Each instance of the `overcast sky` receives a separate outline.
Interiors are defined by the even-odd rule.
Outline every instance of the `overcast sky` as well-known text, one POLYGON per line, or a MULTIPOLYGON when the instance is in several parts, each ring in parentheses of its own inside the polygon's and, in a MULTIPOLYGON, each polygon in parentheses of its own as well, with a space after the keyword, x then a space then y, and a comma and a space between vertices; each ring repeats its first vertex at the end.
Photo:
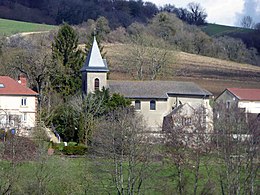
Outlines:
POLYGON ((200 3, 203 8, 205 9, 207 14, 208 14, 207 21, 211 23, 224 24, 222 25, 238 26, 240 22, 242 16, 246 15, 250 15, 253 19, 255 23, 260 22, 260 0, 146 0, 152 2, 159 6, 161 6, 165 4, 169 4, 169 3, 174 5, 177 7, 181 7, 186 8, 187 4, 192 1, 200 3))

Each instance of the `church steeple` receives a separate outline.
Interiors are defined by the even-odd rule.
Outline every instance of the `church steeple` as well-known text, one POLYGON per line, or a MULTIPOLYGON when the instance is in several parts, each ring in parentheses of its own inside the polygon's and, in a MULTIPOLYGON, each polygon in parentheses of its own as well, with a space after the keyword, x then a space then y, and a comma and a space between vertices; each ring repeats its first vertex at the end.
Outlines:
POLYGON ((80 71, 83 72, 83 71, 100 72, 107 72, 109 71, 107 65, 106 60, 102 59, 102 58, 99 47, 98 46, 95 36, 94 37, 94 38, 92 46, 89 52, 88 56, 84 65, 81 69, 80 71))
POLYGON ((107 86, 107 72, 109 71, 107 65, 106 60, 102 59, 102 57, 95 36, 94 37, 94 38, 92 46, 88 54, 86 61, 80 71, 82 72, 82 88, 83 94, 85 94, 93 92, 96 90, 101 90, 102 88, 107 86))

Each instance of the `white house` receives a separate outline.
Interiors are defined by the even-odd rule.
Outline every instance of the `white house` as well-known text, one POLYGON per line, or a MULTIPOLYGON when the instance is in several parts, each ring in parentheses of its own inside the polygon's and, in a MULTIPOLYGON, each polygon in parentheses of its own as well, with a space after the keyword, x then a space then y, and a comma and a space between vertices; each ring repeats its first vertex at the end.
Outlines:
POLYGON ((192 82, 163 81, 127 81, 123 80, 119 81, 107 80, 107 74, 109 70, 105 60, 103 60, 95 38, 94 39, 93 45, 89 53, 86 61, 81 70, 82 74, 82 89, 84 94, 90 93, 96 90, 101 90, 102 87, 109 88, 111 93, 118 93, 131 100, 135 110, 143 115, 149 127, 150 127, 154 130, 161 130, 164 118, 166 116, 183 104, 188 104, 195 109, 202 107, 207 108, 211 114, 212 110, 209 104, 209 100, 212 94, 204 89, 200 88, 199 86, 192 82))
POLYGON ((256 114, 260 114, 260 89, 256 89, 238 88, 228 88, 222 92, 216 99, 216 102, 220 103, 224 103, 226 106, 226 108, 230 108, 232 106, 238 106, 238 108, 245 109, 245 112, 248 113, 256 114))
POLYGON ((17 81, 7 76, 0 76, 0 128, 9 129, 13 128, 17 129, 17 128, 25 130, 26 129, 30 129, 35 126, 36 115, 37 105, 37 93, 30 89, 26 87, 26 77, 21 77, 19 81, 17 81))

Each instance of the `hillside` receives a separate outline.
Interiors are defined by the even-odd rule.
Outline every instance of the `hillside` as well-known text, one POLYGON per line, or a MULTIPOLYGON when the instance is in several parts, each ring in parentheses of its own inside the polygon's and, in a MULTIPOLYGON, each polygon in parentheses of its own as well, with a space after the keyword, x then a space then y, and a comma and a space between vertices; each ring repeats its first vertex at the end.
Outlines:
MULTIPOLYGON (((247 64, 243 64, 207 57, 191 54, 183 52, 178 52, 170 51, 170 62, 169 66, 164 68, 163 73, 157 78, 163 80, 171 80, 192 81, 198 84, 217 95, 226 88, 231 87, 239 87, 256 88, 260 88, 260 67, 255 66, 247 64)), ((110 71, 110 79, 115 80, 123 79, 124 80, 132 80, 133 78, 127 70, 128 69, 127 65, 124 61, 129 55, 129 51, 130 46, 121 44, 107 44, 104 49, 107 53, 106 55, 108 60, 110 71)))
POLYGON ((231 37, 237 39, 241 39, 243 42, 247 47, 248 48, 256 48, 258 52, 258 55, 260 55, 260 30, 256 30, 244 28, 228 26, 221 25, 215 24, 208 24, 206 25, 201 27, 202 31, 203 31, 207 34, 212 37, 216 37, 225 36, 231 37))
POLYGON ((217 36, 226 35, 230 33, 247 33, 252 31, 252 29, 248 29, 244 28, 229 26, 222 25, 216 24, 212 24, 210 23, 206 25, 201 27, 202 30, 210 36, 217 36))
POLYGON ((22 22, 13 20, 1 19, 0 17, 0 35, 10 35, 23 32, 31 32, 48 31, 56 28, 56 26, 49 25, 43 24, 32 23, 26 22, 22 22))

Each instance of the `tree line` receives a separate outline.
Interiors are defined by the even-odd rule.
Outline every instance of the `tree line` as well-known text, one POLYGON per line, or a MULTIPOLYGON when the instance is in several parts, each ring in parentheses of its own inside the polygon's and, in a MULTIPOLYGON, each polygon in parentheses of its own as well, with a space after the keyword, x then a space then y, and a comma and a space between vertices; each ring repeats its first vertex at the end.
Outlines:
MULTIPOLYGON (((136 22, 133 23, 126 28, 122 27, 119 27, 114 30, 109 27, 110 22, 104 17, 100 17, 95 21, 90 19, 82 24, 75 27, 79 33, 80 41, 86 42, 85 34, 91 34, 94 28, 93 26, 97 25, 98 29, 97 30, 101 40, 112 43, 117 42, 127 44, 142 45, 146 48, 157 48, 162 50, 159 52, 161 57, 165 55, 165 49, 170 50, 178 50, 190 53, 238 62, 259 65, 259 46, 253 40, 257 40, 258 31, 252 31, 253 37, 248 37, 244 33, 244 37, 248 39, 246 43, 238 36, 231 37, 226 35, 214 37, 209 36, 199 27, 195 25, 191 25, 184 22, 177 17, 176 14, 167 12, 161 12, 151 18, 147 24, 136 22), (252 38, 256 36, 256 39, 252 38)), ((159 55, 149 55, 142 59, 152 59, 155 56, 159 57, 159 55)), ((167 62, 164 58, 158 61, 167 62)), ((150 63, 147 60, 143 65, 150 63)), ((140 52, 140 54, 145 55, 145 52, 140 52)), ((137 63, 133 63, 135 67, 137 63)), ((132 53, 137 52, 137 49, 132 53)), ((134 54, 135 57, 139 55, 134 54)), ((121 60, 127 60, 126 58, 121 60)), ((140 59, 139 63, 141 63, 140 59)))
MULTIPOLYGON (((166 12, 176 16, 176 20, 177 24, 173 24, 173 19, 165 18, 161 17, 160 22, 156 25, 163 25, 162 28, 167 32, 160 32, 159 39, 163 34, 169 38, 164 37, 165 41, 183 51, 203 55, 245 63, 255 64, 259 65, 259 30, 253 30, 246 32, 234 32, 216 37, 211 37, 207 35, 195 26, 206 25, 207 13, 199 3, 189 3, 186 8, 178 8, 173 5, 169 4, 159 7, 150 2, 136 1, 132 0, 128 1, 122 0, 115 1, 109 0, 103 0, 99 1, 91 0, 86 1, 80 0, 73 1, 65 0, 58 0, 52 1, 48 0, 40 1, 35 1, 29 0, 23 1, 5 0, 0 3, 4 8, 8 8, 8 13, 6 10, 0 11, 0 17, 29 21, 36 22, 41 22, 53 24, 62 24, 62 22, 66 22, 72 25, 84 26, 88 28, 80 28, 86 31, 93 30, 93 21, 97 21, 97 28, 102 28, 102 34, 115 34, 109 37, 114 39, 116 33, 120 33, 121 41, 126 38, 122 35, 125 29, 132 29, 137 24, 142 27, 137 30, 147 33, 147 26, 151 32, 151 24, 158 16, 166 15, 166 12)), ((158 36, 157 32, 152 32, 150 34, 158 36)), ((152 31, 159 31, 155 27, 152 31)))
POLYGON ((41 1, 37 0, 3 0, 0 4, 6 6, 11 12, 1 12, 0 17, 9 18, 19 20, 24 20, 32 22, 40 22, 54 24, 61 24, 63 21, 73 25, 79 24, 90 19, 96 20, 98 17, 103 16, 108 19, 112 28, 120 26, 126 27, 135 22, 147 23, 153 16, 162 11, 169 11, 175 13, 182 20, 191 24, 200 25, 205 24, 207 15, 205 11, 198 3, 191 3, 188 5, 188 9, 181 8, 177 8, 172 5, 166 5, 160 8, 149 1, 145 2, 141 0, 129 0, 131 1, 121 0, 114 1, 110 0, 76 0, 72 1, 68 0, 45 0, 41 1), (31 9, 30 13, 26 13, 27 8, 31 9), (18 15, 15 10, 20 10, 18 15))

